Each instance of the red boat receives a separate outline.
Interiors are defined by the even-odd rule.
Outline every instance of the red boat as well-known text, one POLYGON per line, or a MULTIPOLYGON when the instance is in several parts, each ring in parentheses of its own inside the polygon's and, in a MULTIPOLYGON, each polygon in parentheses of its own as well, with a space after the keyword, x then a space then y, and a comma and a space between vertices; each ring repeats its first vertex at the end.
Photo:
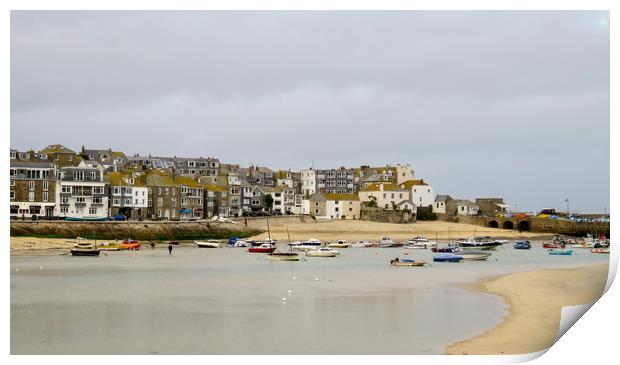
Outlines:
POLYGON ((262 244, 259 246, 255 246, 248 248, 248 252, 255 253, 271 253, 275 250, 275 246, 273 245, 266 244, 262 244))

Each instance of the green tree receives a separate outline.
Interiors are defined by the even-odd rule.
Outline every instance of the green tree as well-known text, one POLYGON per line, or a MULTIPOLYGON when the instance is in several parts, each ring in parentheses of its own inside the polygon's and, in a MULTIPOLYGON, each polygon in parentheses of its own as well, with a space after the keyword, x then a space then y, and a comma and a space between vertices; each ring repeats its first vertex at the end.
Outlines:
POLYGON ((374 198, 374 196, 370 196, 370 200, 364 204, 368 207, 375 208, 378 206, 375 196, 374 198))
POLYGON ((265 195, 265 205, 267 209, 267 211, 271 212, 273 205, 274 201, 271 195, 270 194, 266 194, 268 195, 265 195))

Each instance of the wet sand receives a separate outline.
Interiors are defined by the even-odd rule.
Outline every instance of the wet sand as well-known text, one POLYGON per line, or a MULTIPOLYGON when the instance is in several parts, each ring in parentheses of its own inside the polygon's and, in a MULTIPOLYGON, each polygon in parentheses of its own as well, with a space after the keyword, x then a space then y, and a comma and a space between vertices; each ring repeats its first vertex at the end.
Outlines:
POLYGON ((562 307, 590 303, 598 300, 603 292, 607 279, 608 265, 597 265, 584 268, 543 270, 512 274, 487 279, 475 284, 466 285, 470 290, 499 295, 508 303, 510 312, 500 325, 474 338, 450 345, 445 350, 445 354, 470 354, 474 355, 491 354, 523 354, 543 350, 553 345, 558 333, 562 307))

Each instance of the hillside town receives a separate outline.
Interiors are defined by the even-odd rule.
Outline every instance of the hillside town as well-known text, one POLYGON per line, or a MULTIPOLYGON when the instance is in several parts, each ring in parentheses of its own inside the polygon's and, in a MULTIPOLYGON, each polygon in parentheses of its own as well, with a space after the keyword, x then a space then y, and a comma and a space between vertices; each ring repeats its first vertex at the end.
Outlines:
POLYGON ((212 157, 170 157, 129 155, 110 149, 89 149, 83 146, 77 152, 59 144, 52 144, 39 151, 10 150, 10 215, 12 219, 119 220, 195 220, 228 217, 244 217, 270 215, 309 215, 318 219, 361 219, 364 209, 371 209, 407 213, 414 219, 423 215, 450 216, 504 213, 508 207, 501 198, 480 198, 475 201, 453 198, 449 195, 436 195, 431 183, 415 176, 411 164, 398 164, 375 167, 367 166, 320 169, 309 168, 301 171, 275 170, 263 166, 228 164, 212 157))

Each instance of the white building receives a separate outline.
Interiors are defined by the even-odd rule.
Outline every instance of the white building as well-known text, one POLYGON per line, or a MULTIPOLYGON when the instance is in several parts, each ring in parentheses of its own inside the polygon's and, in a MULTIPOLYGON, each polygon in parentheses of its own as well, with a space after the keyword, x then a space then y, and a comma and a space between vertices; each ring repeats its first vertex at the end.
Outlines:
POLYGON ((390 210, 398 210, 398 205, 404 201, 411 201, 410 196, 410 190, 402 188, 394 184, 388 183, 378 183, 374 184, 371 184, 359 192, 359 198, 362 203, 374 200, 376 201, 378 207, 390 210))
POLYGON ((477 215, 478 213, 479 207, 474 203, 468 200, 457 200, 456 202, 457 210, 457 214, 460 215, 477 215))
POLYGON ((57 174, 56 198, 55 215, 60 217, 92 219, 100 219, 108 217, 108 194, 106 190, 106 184, 103 179, 103 166, 89 167, 82 161, 77 167, 63 167, 57 174))
POLYGON ((432 209, 433 213, 438 214, 446 214, 447 205, 448 201, 453 199, 448 195, 437 195, 432 206, 432 209))
POLYGON ((301 191, 303 196, 308 197, 317 192, 316 181, 316 171, 312 169, 306 170, 301 170, 301 191))
POLYGON ((413 180, 409 180, 402 183, 399 185, 402 187, 410 190, 411 199, 417 206, 422 207, 428 207, 434 204, 434 192, 432 186, 428 184, 422 179, 418 180, 414 179, 413 180))

